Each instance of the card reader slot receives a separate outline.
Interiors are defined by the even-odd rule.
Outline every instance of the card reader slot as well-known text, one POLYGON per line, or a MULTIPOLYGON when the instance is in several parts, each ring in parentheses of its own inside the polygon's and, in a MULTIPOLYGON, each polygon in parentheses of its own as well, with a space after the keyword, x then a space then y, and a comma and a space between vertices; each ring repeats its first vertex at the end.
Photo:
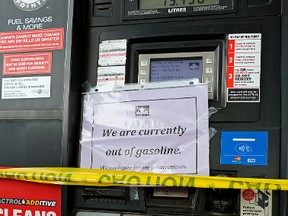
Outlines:
POLYGON ((148 206, 159 207, 182 208, 193 209, 195 206, 198 194, 198 190, 189 188, 150 188, 146 190, 146 205, 148 206))
POLYGON ((111 9, 111 3, 98 3, 100 4, 96 4, 95 6, 97 9, 98 10, 107 10, 111 9))
POLYGON ((127 193, 126 188, 122 188, 118 187, 120 188, 85 188, 83 192, 82 196, 85 201, 85 202, 90 201, 113 202, 115 202, 126 203, 129 198, 129 193, 127 193))
POLYGON ((94 1, 93 10, 93 16, 98 17, 111 17, 113 13, 112 14, 113 8, 113 1, 111 0, 96 0, 94 1))

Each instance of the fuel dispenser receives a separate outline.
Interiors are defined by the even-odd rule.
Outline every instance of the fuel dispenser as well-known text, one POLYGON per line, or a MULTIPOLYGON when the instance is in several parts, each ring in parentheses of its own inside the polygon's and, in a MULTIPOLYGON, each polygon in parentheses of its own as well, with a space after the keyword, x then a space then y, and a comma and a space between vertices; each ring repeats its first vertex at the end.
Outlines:
MULTIPOLYGON (((75 7, 79 13, 81 6, 72 0, 57 1, 51 0, 34 0, 30 1, 24 0, 2 0, 0 4, 0 84, 1 88, 0 109, 0 141, 1 145, 0 162, 0 167, 64 167, 76 165, 74 154, 78 138, 78 114, 80 107, 80 92, 81 85, 80 74, 76 73, 78 66, 72 66, 72 38, 78 38, 76 28, 78 19, 73 19, 75 7)), ((53 201, 61 209, 63 215, 69 215, 67 188, 63 187, 59 201, 57 193, 50 191, 58 199, 53 201)), ((14 214, 6 210, 2 201, 0 214, 14 214)), ((26 212, 20 213, 19 206, 13 204, 9 211, 17 210, 19 215, 26 212)), ((73 46, 73 52, 78 49, 79 42, 73 46)), ((1 189, 1 198, 16 198, 14 197, 6 197, 1 189)), ((31 196, 27 191, 21 199, 31 196)), ((41 191, 38 198, 45 192, 41 191)), ((21 192, 21 187, 16 189, 21 192)), ((31 191, 36 190, 32 187, 31 191)))
MULTIPOLYGON (((76 166, 80 124, 81 84, 85 82, 100 89, 108 90, 112 87, 135 83, 143 84, 153 82, 196 78, 208 85, 208 101, 211 112, 209 121, 211 130, 210 143, 210 175, 226 177, 275 178, 287 178, 287 147, 288 97, 287 93, 288 67, 286 60, 288 56, 288 46, 286 41, 288 37, 287 24, 288 3, 284 1, 268 0, 92 0, 85 1, 27 0, 1 0, 0 5, 0 29, 0 69, 1 87, 0 120, 1 142, 0 165, 25 167, 42 166, 76 166)), ((267 190, 249 190, 184 188, 98 187, 78 187, 72 188, 62 187, 62 215, 91 216, 180 215, 287 215, 287 193, 267 190)))
MULTIPOLYGON (((227 0, 192 0, 188 1, 172 0, 124 0, 120 1, 106 0, 87 1, 85 9, 85 20, 84 27, 86 44, 83 48, 85 79, 93 86, 97 84, 99 88, 108 88, 131 83, 145 83, 172 80, 195 78, 208 85, 209 106, 216 112, 210 118, 210 128, 217 132, 210 140, 210 176, 263 178, 286 178, 287 158, 285 151, 287 143, 287 113, 287 101, 285 80, 287 76, 286 70, 287 44, 285 38, 287 34, 286 23, 287 3, 274 0, 249 0, 245 1, 227 0)), ((93 215, 205 215, 251 215, 256 214, 275 215, 286 215, 286 194, 278 192, 246 190, 181 188, 113 188, 75 187, 75 211, 76 216, 93 215)))

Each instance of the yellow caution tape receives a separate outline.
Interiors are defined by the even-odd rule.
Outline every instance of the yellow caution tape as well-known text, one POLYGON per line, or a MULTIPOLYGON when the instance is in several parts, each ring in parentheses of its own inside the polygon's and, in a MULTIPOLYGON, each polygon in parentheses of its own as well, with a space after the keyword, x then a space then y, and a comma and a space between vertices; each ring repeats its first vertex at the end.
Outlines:
POLYGON ((125 171, 116 171, 75 168, 9 168, 9 169, 0 169, 0 178, 14 179, 40 183, 66 185, 91 186, 128 186, 151 187, 157 186, 174 187, 218 188, 225 189, 250 189, 273 190, 288 190, 288 180, 270 179, 242 178, 220 177, 206 177, 198 176, 163 174, 146 173, 125 171))

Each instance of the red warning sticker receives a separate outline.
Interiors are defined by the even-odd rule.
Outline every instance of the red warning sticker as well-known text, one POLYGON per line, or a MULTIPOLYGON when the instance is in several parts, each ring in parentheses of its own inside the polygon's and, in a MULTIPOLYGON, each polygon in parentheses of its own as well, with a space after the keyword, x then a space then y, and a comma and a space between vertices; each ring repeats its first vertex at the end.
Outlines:
POLYGON ((36 50, 59 50, 63 49, 64 45, 64 28, 50 28, 52 29, 47 29, 28 31, 3 32, 0 32, 0 52, 22 52, 36 50))
POLYGON ((5 54, 3 60, 3 75, 18 75, 39 74, 47 74, 51 73, 52 67, 52 52, 47 52, 43 53, 36 53, 14 54, 5 54))
POLYGON ((244 200, 249 201, 253 200, 255 197, 255 192, 254 191, 250 189, 247 189, 242 192, 242 196, 244 200))
POLYGON ((272 216, 272 208, 273 204, 272 195, 273 195, 271 190, 260 190, 244 189, 246 190, 241 190, 240 205, 240 216, 272 216))

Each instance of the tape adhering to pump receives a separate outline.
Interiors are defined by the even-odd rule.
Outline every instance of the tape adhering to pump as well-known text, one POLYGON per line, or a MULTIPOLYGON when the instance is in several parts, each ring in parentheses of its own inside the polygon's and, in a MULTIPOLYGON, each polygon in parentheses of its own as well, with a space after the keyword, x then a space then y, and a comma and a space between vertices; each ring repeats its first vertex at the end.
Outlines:
POLYGON ((155 187, 159 186, 164 187, 185 187, 208 188, 231 189, 246 189, 277 190, 288 190, 288 180, 276 179, 266 179, 225 177, 201 176, 178 175, 168 174, 161 174, 137 172, 125 171, 117 171, 75 168, 12 168, 8 169, 0 169, 0 178, 12 179, 49 184, 67 185, 88 186, 98 186, 102 187, 109 186, 122 186, 155 187))

